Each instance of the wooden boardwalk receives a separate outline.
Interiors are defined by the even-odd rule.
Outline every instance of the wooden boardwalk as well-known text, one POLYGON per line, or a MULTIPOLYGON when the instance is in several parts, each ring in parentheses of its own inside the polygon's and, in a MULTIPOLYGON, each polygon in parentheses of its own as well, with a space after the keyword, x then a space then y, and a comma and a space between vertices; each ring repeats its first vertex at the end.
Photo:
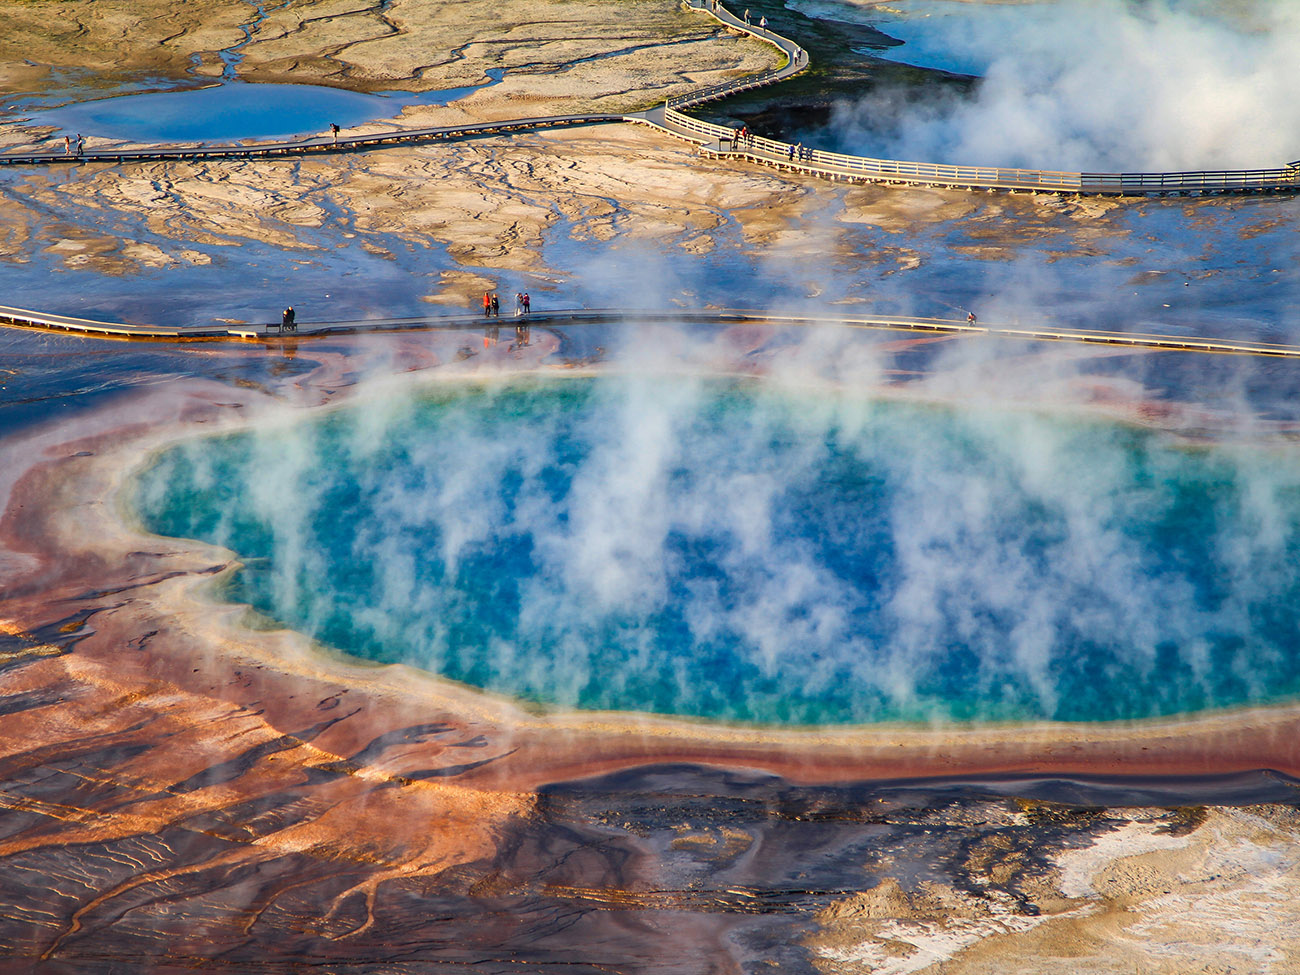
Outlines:
POLYGON ((18 153, 0 153, 0 165, 44 165, 94 162, 117 163, 139 161, 175 160, 248 159, 365 151, 385 147, 504 134, 524 130, 623 122, 626 117, 620 114, 576 114, 515 119, 437 127, 402 129, 357 136, 325 137, 281 142, 220 145, 164 145, 90 149, 77 156, 60 152, 18 153))
POLYGON ((815 316, 775 315, 759 310, 733 309, 708 309, 673 311, 629 309, 556 309, 523 317, 485 318, 482 314, 334 321, 300 322, 295 332, 283 332, 276 323, 203 326, 161 326, 104 322, 0 306, 0 324, 74 333, 91 337, 161 341, 242 340, 276 344, 304 339, 349 334, 433 329, 478 331, 488 327, 519 325, 554 328, 611 324, 653 324, 723 328, 739 325, 759 325, 786 328, 839 328, 881 330, 938 335, 1075 343, 1144 351, 1173 351, 1300 359, 1300 346, 1221 339, 1036 326, 974 323, 957 320, 892 316, 815 316))
POLYGON ((780 67, 760 74, 698 89, 644 112, 628 114, 605 113, 558 115, 426 128, 400 129, 360 136, 323 137, 289 141, 219 145, 164 145, 90 149, 77 156, 58 151, 0 153, 0 165, 16 166, 178 160, 247 159, 367 151, 394 146, 505 134, 523 130, 622 122, 648 125, 698 144, 704 157, 735 158, 811 177, 836 181, 933 186, 971 190, 1114 196, 1178 196, 1300 193, 1300 160, 1274 169, 1164 173, 1086 173, 952 165, 880 159, 808 149, 760 136, 738 141, 735 130, 690 117, 683 109, 784 80, 808 68, 808 55, 795 41, 745 21, 714 0, 687 0, 686 6, 709 15, 728 28, 773 45, 786 60, 780 67))

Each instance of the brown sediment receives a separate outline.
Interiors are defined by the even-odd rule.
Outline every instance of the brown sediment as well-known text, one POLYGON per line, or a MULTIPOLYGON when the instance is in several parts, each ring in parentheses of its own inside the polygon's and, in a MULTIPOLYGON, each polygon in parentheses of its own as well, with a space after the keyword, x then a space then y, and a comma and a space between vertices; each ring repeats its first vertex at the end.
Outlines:
MULTIPOLYGON (((71 962, 145 957, 183 968, 280 960, 373 963, 401 942, 413 973, 461 963, 501 973, 553 961, 656 972, 696 972, 703 957, 718 971, 742 970, 740 931, 796 944, 817 905, 831 905, 807 951, 829 971, 844 957, 875 957, 878 903, 925 923, 926 912, 962 904, 971 926, 989 921, 961 886, 985 872, 1056 925, 1076 924, 1078 902, 1053 892, 1049 851, 1089 844, 1115 826, 1092 813, 1008 812, 1008 800, 897 800, 898 780, 945 776, 976 782, 1010 774, 1142 779, 1270 768, 1297 773, 1297 708, 1263 709, 1182 721, 973 729, 863 728, 776 731, 624 714, 539 713, 402 666, 375 666, 342 657, 294 632, 249 630, 242 610, 214 600, 210 586, 235 568, 228 550, 140 533, 119 505, 125 479, 148 452, 181 438, 263 424, 353 396, 350 378, 368 351, 418 374, 395 382, 471 381, 544 368, 555 339, 539 333, 528 350, 497 346, 461 359, 469 334, 356 338, 352 353, 311 348, 317 368, 266 391, 194 380, 160 387, 77 419, 8 439, 0 455, 0 573, 0 809, 0 885, 23 886, 0 912, 0 947, 9 958, 71 962), (923 857, 946 856, 958 878, 925 894, 878 892, 840 834, 899 829, 900 863, 913 829, 950 835, 923 857), (886 798, 868 799, 837 784, 892 779, 886 798), (791 881, 811 845, 825 852, 816 876, 791 881), (680 954, 656 950, 664 923, 674 924, 680 954)), ((763 342, 756 329, 732 329, 716 347, 739 355, 763 342)), ((1021 911, 992 935, 1043 938, 1021 911)), ((968 949, 973 960, 992 950, 991 934, 968 949)), ((1153 832, 1183 820, 1152 815, 1153 832)))

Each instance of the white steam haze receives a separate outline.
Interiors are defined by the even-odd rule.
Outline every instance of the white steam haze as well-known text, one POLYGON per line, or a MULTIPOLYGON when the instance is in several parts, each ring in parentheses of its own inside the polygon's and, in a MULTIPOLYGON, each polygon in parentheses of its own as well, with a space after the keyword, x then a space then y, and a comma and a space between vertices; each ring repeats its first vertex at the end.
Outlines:
POLYGON ((1201 453, 1158 443, 1133 453, 1134 432, 1122 425, 972 404, 995 399, 996 377, 967 395, 968 410, 888 404, 851 390, 876 382, 881 364, 859 336, 829 329, 786 341, 773 378, 719 398, 718 380, 702 374, 717 351, 705 339, 660 328, 630 329, 619 355, 624 369, 596 379, 496 381, 439 397, 429 424, 428 402, 410 393, 377 395, 344 412, 327 433, 314 423, 259 424, 238 469, 215 468, 211 446, 199 441, 184 449, 182 466, 149 483, 141 504, 147 512, 186 482, 229 492, 203 538, 241 550, 240 518, 254 513, 271 545, 270 573, 260 580, 275 615, 312 634, 327 636, 342 617, 365 641, 421 667, 558 703, 652 711, 707 709, 726 717, 808 720, 814 709, 782 705, 783 694, 836 701, 823 720, 947 719, 936 689, 956 667, 957 694, 1049 716, 1075 703, 1061 698, 1060 672, 1088 641, 1119 650, 1100 659, 1092 684, 1181 701, 1215 701, 1226 675, 1249 700, 1264 699, 1294 674, 1296 572, 1300 465, 1294 453, 1228 448, 1201 453), (1189 496, 1201 490, 1213 515, 1190 537, 1142 526, 1189 496), (469 605, 510 616, 471 647, 454 623, 469 605), (680 640, 657 637, 654 620, 680 616, 680 640), (710 669, 721 648, 737 648, 738 669, 710 669), (320 542, 322 528, 343 535, 342 558, 320 542), (795 532, 790 521, 809 502, 817 518, 795 532), (520 576, 510 566, 523 546, 534 570, 520 576), (551 397, 521 409, 518 395, 531 389, 551 397), (1260 607, 1281 621, 1262 637, 1260 607), (846 569, 834 543, 851 538, 846 569), (564 395, 589 396, 579 409, 564 395), (1204 585, 1223 589, 1207 601, 1204 585))
MULTIPOLYGON (((1300 3, 1284 0, 1221 5, 1160 0, 1052 0, 985 15, 986 4, 902 3, 897 6, 909 18, 924 10, 961 7, 970 14, 919 18, 908 30, 927 30, 926 47, 943 46, 960 52, 964 61, 986 65, 974 94, 923 104, 883 91, 837 106, 830 125, 841 147, 860 154, 961 165, 983 165, 1086 172, 1170 171, 1277 168, 1300 157, 1300 113, 1296 106, 1297 69, 1300 65, 1300 3)), ((888 53, 891 58, 910 61, 907 44, 888 53)), ((890 22, 875 18, 886 33, 890 22)))

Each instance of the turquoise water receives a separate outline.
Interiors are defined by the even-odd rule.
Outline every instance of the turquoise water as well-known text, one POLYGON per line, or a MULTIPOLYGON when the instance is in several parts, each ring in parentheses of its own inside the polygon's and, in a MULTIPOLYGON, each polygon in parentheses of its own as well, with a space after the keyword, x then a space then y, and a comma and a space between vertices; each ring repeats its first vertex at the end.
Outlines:
POLYGON ((494 385, 381 400, 278 427, 190 443, 164 452, 139 480, 135 504, 152 531, 222 543, 246 561, 228 596, 359 657, 412 664, 466 683, 546 704, 792 724, 1053 719, 1083 721, 1145 717, 1300 697, 1300 460, 1285 450, 1182 447, 1157 434, 1093 420, 794 394, 741 383, 658 378, 580 379, 494 385))

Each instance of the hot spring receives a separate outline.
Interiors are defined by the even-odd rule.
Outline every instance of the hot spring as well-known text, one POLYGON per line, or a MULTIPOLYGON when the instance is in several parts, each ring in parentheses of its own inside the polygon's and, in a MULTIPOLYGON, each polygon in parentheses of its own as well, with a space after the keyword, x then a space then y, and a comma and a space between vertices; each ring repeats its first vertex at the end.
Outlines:
POLYGON ((150 531, 228 546, 244 563, 224 595, 358 658, 410 664, 457 681, 549 707, 633 711, 769 724, 1135 719, 1293 699, 1300 696, 1300 461, 1289 448, 1184 445, 1160 433, 1093 418, 1018 410, 912 404, 737 380, 609 375, 488 382, 370 398, 353 406, 175 446, 154 458, 133 487, 133 502, 150 531))

